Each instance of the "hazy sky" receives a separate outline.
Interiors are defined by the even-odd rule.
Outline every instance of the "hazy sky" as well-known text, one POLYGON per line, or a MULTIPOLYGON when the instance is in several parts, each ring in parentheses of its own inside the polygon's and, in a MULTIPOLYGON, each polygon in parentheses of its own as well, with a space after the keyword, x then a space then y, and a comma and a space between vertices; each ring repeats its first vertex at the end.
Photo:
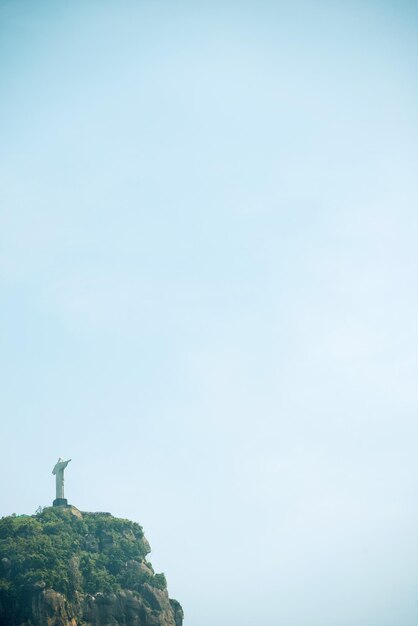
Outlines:
POLYGON ((1 455, 0 515, 31 512, 54 499, 53 467, 59 455, 73 459, 66 472, 66 496, 81 510, 105 510, 141 522, 153 548, 151 562, 168 576, 170 594, 183 602, 187 626, 414 626, 418 623, 418 11, 415 1, 180 1, 0 0, 1 455))

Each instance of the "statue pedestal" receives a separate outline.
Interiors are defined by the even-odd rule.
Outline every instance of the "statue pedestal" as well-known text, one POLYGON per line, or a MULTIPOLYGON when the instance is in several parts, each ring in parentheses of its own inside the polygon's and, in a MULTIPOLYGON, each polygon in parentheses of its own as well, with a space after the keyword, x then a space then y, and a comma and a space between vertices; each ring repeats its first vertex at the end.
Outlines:
POLYGON ((68 500, 64 498, 58 498, 53 501, 53 505, 54 507, 59 506, 67 506, 68 504, 68 500))

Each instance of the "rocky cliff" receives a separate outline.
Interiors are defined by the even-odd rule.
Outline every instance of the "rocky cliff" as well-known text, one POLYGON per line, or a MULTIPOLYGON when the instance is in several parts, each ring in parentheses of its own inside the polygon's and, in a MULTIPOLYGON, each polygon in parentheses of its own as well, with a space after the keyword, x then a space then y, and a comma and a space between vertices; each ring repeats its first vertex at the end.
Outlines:
POLYGON ((151 550, 141 527, 136 523, 112 517, 109 513, 82 513, 73 507, 49 508, 34 516, 5 517, 0 520, 0 626, 183 626, 183 612, 179 603, 169 598, 164 574, 156 574, 146 556, 151 550))

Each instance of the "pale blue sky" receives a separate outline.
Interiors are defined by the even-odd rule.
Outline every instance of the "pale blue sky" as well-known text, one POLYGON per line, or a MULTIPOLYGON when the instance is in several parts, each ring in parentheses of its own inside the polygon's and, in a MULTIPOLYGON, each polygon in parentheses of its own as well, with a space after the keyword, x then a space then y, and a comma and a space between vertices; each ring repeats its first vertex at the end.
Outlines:
POLYGON ((170 593, 184 604, 187 626, 413 626, 418 621, 418 210, 418 167, 417 10, 414 2, 279 2, 53 1, 0 0, 0 44, 1 442, 0 469, 3 480, 0 514, 29 513, 54 499, 53 466, 59 456, 72 457, 66 480, 66 497, 82 510, 107 510, 142 523, 153 548, 152 563, 168 577, 170 593))

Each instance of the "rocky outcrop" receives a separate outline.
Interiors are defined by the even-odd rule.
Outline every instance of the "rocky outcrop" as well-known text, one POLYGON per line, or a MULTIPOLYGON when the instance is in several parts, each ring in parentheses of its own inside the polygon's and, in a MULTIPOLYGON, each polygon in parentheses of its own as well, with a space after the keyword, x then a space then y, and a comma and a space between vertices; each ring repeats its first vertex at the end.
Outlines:
POLYGON ((129 590, 123 590, 110 594, 99 593, 95 595, 87 595, 79 594, 77 598, 70 601, 62 594, 50 589, 34 589, 31 604, 32 610, 28 621, 10 624, 12 626, 65 626, 181 626, 183 614, 180 605, 175 601, 170 601, 166 590, 154 589, 148 585, 144 585, 143 594, 129 590))
MULTIPOLYGON (((31 624, 35 626, 79 626, 72 607, 68 602, 65 596, 51 589, 44 589, 44 590, 33 588, 30 603, 32 608, 31 615, 29 614, 29 621, 25 622, 21 625, 16 624, 16 626, 25 626, 31 624)), ((15 626, 14 624, 9 626, 15 626)))
POLYGON ((81 513, 72 506, 72 510, 46 510, 39 515, 0 519, 0 626, 183 626, 183 610, 178 601, 169 598, 164 574, 156 574, 146 558, 150 548, 140 525, 105 514, 81 513))
POLYGON ((170 603, 172 608, 174 620, 175 622, 175 626, 182 626, 184 617, 184 613, 182 607, 178 601, 174 599, 170 599, 170 603))

